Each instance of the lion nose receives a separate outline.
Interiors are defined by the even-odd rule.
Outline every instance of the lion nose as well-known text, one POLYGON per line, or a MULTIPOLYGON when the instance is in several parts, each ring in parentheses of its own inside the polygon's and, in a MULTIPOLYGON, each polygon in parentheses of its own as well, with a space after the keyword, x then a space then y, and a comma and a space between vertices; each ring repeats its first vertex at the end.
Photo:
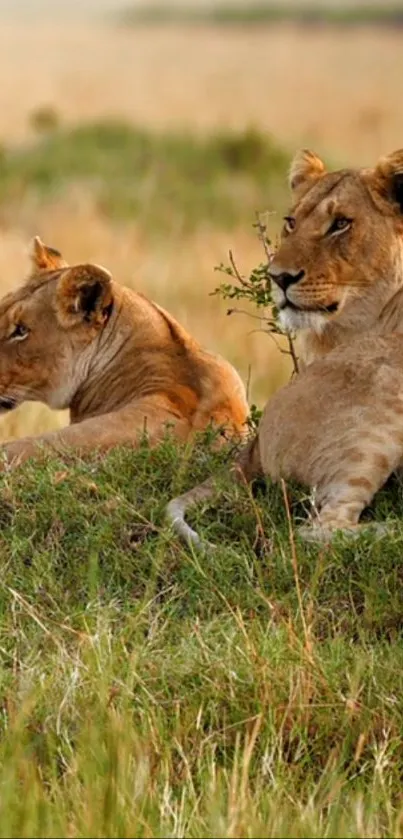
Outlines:
POLYGON ((269 275, 272 281, 276 283, 284 292, 288 289, 288 287, 299 282, 304 276, 305 272, 304 270, 296 271, 284 271, 276 268, 276 266, 272 264, 269 270, 269 275))

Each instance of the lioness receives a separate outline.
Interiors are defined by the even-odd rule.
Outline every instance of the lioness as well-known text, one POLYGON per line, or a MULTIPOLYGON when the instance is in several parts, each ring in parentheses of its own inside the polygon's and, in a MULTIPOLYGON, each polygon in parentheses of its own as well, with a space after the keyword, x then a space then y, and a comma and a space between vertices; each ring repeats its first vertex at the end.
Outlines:
POLYGON ((162 438, 168 423, 178 439, 185 440, 195 431, 206 428, 210 423, 222 428, 224 436, 243 435, 248 408, 243 385, 235 369, 225 360, 206 351, 163 309, 142 295, 115 283, 106 269, 88 264, 69 267, 58 251, 46 246, 36 237, 33 244, 31 274, 24 286, 0 300, 0 413, 10 411, 26 400, 41 401, 55 409, 70 409, 71 424, 64 429, 6 443, 1 448, 2 464, 13 466, 38 453, 43 446, 55 452, 74 451, 81 454, 97 449, 105 451, 119 444, 136 445, 145 430, 152 445, 162 438))
MULTIPOLYGON (((375 341, 364 334, 390 335, 393 330, 403 333, 403 149, 382 158, 373 169, 345 169, 327 174, 323 161, 311 151, 303 150, 296 154, 290 169, 289 182, 294 199, 282 231, 280 245, 269 266, 274 298, 283 330, 298 333, 302 368, 323 357, 267 403, 255 440, 242 451, 232 470, 236 478, 250 480, 262 471, 273 479, 293 477, 312 488, 317 485, 320 516, 310 533, 327 536, 337 528, 357 528, 360 513, 382 483, 403 459, 403 431, 398 429, 402 416, 403 376, 399 353, 403 355, 403 336, 375 341)), ((181 536, 197 544, 201 540, 183 521, 186 507, 214 494, 211 479, 168 505, 168 516, 181 536)))
POLYGON ((327 173, 321 159, 312 152, 304 150, 297 153, 291 165, 289 179, 293 202, 284 223, 279 247, 269 268, 272 281, 273 297, 278 308, 280 323, 285 330, 299 332, 298 344, 302 363, 308 363, 341 343, 348 342, 356 335, 368 330, 387 334, 394 330, 403 330, 403 149, 381 158, 373 169, 348 169, 327 173))
MULTIPOLYGON (((265 408, 256 437, 241 452, 231 470, 234 480, 249 482, 263 473, 273 480, 292 479, 314 490, 317 513, 310 526, 301 528, 302 537, 313 540, 329 540, 336 530, 355 532, 365 525, 359 525, 360 514, 389 476, 403 461, 403 333, 394 333, 387 336, 365 336, 356 338, 349 344, 343 344, 312 363, 270 399, 265 408)), ((212 496, 214 492, 213 479, 209 480, 170 502, 167 512, 169 519, 180 536, 188 542, 199 545, 201 541, 196 532, 185 523, 184 514, 189 507, 212 496)))

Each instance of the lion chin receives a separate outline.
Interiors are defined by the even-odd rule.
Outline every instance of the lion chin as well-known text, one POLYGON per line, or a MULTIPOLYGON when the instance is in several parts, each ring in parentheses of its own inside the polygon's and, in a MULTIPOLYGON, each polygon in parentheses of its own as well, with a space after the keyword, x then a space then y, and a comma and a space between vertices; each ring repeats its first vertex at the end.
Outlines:
POLYGON ((285 331, 302 332, 298 339, 301 359, 305 362, 324 355, 333 348, 375 329, 380 333, 403 332, 403 261, 402 230, 403 208, 403 148, 380 158, 373 167, 351 168, 328 172, 323 162, 315 153, 306 149, 298 151, 292 162, 289 173, 291 200, 280 236, 279 243, 267 266, 276 310, 283 309, 278 320, 285 331))
POLYGON ((307 329, 311 330, 317 334, 321 334, 325 328, 329 320, 329 316, 323 312, 297 310, 287 306, 279 312, 278 319, 282 330, 287 333, 292 333, 307 329))

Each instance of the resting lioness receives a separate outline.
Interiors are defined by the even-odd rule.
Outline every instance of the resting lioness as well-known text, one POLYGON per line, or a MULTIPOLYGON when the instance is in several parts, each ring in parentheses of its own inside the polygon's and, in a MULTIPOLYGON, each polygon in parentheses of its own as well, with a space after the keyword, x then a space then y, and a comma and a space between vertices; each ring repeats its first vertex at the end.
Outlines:
MULTIPOLYGON (((263 473, 276 482, 280 479, 293 479, 315 491, 316 514, 310 526, 301 528, 303 537, 320 541, 329 539, 337 530, 355 532, 360 529, 359 518, 364 508, 393 471, 403 462, 403 333, 394 333, 388 336, 363 336, 332 350, 321 359, 314 361, 269 400, 264 411, 256 437, 241 452, 231 470, 234 480, 249 482, 263 473)), ((199 545, 201 541, 197 533, 188 526, 184 519, 185 511, 193 505, 212 496, 215 490, 212 478, 169 503, 167 516, 184 541, 199 545)))
POLYGON ((374 168, 350 169, 328 172, 319 157, 312 152, 304 150, 297 153, 291 165, 289 181, 292 195, 292 205, 286 216, 279 247, 269 268, 272 280, 273 297, 278 308, 280 323, 285 330, 298 333, 299 352, 302 362, 308 363, 341 343, 348 342, 355 336, 368 330, 386 334, 394 330, 403 331, 403 150, 398 150, 379 160, 374 168))
POLYGON ((45 246, 37 237, 33 246, 33 270, 26 283, 0 301, 0 414, 11 410, 27 400, 41 401, 54 409, 70 409, 71 425, 61 430, 10 442, 1 446, 2 462, 14 466, 45 447, 60 454, 69 449, 82 455, 94 449, 107 450, 119 444, 135 446, 146 431, 151 445, 162 439, 168 424, 176 438, 186 440, 193 432, 204 429, 210 424, 221 428, 224 437, 244 434, 248 408, 242 381, 234 368, 225 360, 206 351, 163 309, 140 294, 114 283, 109 272, 99 266, 87 264, 69 267, 57 250, 45 246))
MULTIPOLYGON (((321 159, 311 151, 299 151, 291 165, 289 180, 294 202, 285 219, 280 244, 269 269, 281 327, 298 334, 303 373, 271 399, 265 409, 256 438, 241 453, 233 468, 233 475, 250 481, 260 470, 274 479, 292 477, 312 487, 320 483, 320 519, 311 533, 328 533, 339 528, 356 528, 360 511, 392 470, 403 464, 402 423, 403 372, 400 363, 400 352, 403 358, 403 336, 392 340, 385 359, 383 342, 368 343, 368 335, 390 335, 393 330, 403 333, 403 149, 382 158, 373 169, 345 169, 328 174, 321 159), (323 357, 323 364, 315 363, 312 372, 306 366, 323 357)), ((184 513, 191 504, 211 497, 214 491, 212 479, 169 504, 168 517, 182 537, 197 544, 200 538, 184 522, 184 513)))

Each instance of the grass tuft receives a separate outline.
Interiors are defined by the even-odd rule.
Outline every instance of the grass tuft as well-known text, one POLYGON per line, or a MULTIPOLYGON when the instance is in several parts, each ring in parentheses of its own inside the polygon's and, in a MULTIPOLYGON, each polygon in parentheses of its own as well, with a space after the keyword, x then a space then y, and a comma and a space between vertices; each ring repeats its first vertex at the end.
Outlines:
MULTIPOLYGON (((302 544, 296 536, 297 562, 293 561, 282 488, 270 486, 253 497, 247 489, 219 481, 220 494, 214 507, 196 510, 191 520, 201 533, 219 546, 215 553, 203 557, 183 548, 164 525, 166 500, 227 464, 229 452, 212 453, 205 435, 192 446, 177 447, 168 438, 158 449, 118 450, 103 458, 32 463, 3 478, 2 497, 0 619, 0 836, 343 836, 402 835, 401 777, 402 773, 403 607, 401 560, 403 529, 398 519, 403 489, 396 478, 368 515, 394 520, 395 535, 375 543, 366 535, 353 545, 340 542, 324 550, 302 544)), ((287 487, 294 525, 301 516, 307 501, 301 490, 287 487)))

